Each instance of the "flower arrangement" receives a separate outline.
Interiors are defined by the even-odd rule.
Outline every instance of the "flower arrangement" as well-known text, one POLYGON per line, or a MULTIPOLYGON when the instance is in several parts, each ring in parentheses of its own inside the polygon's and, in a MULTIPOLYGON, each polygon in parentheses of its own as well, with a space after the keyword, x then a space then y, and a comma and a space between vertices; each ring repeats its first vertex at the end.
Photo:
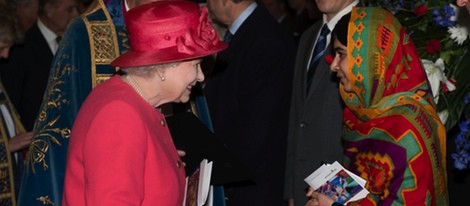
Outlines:
MULTIPOLYGON (((365 0, 364 4, 370 6, 377 6, 382 7, 392 12, 406 29, 414 43, 418 51, 427 74, 440 117, 449 132, 456 130, 458 133, 454 140, 456 147, 456 152, 451 155, 454 160, 454 166, 458 169, 466 169, 470 163, 470 133, 469 129, 470 125, 470 44, 469 36, 470 26, 470 15, 465 11, 461 10, 454 5, 455 0, 365 0)), ((449 139, 455 136, 448 135, 449 139)))

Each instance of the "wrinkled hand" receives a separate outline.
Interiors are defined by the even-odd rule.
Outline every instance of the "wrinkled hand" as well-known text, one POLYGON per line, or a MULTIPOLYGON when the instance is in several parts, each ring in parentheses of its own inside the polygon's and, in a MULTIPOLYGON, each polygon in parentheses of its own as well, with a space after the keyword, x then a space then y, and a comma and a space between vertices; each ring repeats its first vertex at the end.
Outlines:
MULTIPOLYGON (((181 150, 177 150, 177 152, 180 157, 181 158, 185 156, 186 155, 185 151, 181 150)), ((185 162, 182 162, 184 167, 185 166, 186 166, 185 162)))
POLYGON ((309 188, 309 191, 308 191, 306 196, 311 198, 310 199, 306 204, 306 206, 331 206, 334 202, 334 200, 328 196, 314 191, 313 188, 309 188))
POLYGON ((23 133, 19 134, 12 138, 8 141, 8 145, 10 152, 15 152, 23 149, 27 147, 28 147, 31 142, 33 137, 33 133, 31 132, 27 132, 29 133, 23 133))

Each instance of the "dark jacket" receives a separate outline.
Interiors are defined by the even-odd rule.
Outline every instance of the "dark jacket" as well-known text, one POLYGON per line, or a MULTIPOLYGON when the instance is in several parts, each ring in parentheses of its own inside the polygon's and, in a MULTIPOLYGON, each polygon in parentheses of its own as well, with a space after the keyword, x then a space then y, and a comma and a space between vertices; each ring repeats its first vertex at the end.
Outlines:
POLYGON ((216 134, 224 139, 228 146, 248 167, 254 176, 255 186, 234 187, 226 190, 227 199, 227 205, 285 205, 282 195, 288 111, 290 99, 295 48, 293 40, 282 32, 280 26, 272 16, 262 7, 258 6, 240 27, 229 44, 229 48, 218 54, 213 75, 208 77, 205 91, 216 134))

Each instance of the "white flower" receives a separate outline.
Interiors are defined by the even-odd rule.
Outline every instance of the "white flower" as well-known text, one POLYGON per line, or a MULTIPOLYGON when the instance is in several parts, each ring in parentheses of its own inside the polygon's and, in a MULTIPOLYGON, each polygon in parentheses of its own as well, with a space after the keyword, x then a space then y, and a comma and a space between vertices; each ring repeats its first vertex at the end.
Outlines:
POLYGON ((448 5, 454 10, 455 14, 448 19, 451 21, 457 21, 459 14, 460 9, 456 5, 451 3, 451 4, 448 5))
POLYGON ((463 27, 459 25, 454 26, 456 27, 449 27, 448 29, 448 33, 449 33, 451 38, 460 45, 461 45, 467 40, 469 32, 467 27, 463 27))
POLYGON ((433 94, 434 100, 436 104, 438 103, 439 95, 439 93, 441 82, 444 83, 447 88, 449 92, 455 90, 456 88, 454 84, 448 80, 444 73, 445 68, 444 61, 440 58, 433 62, 429 60, 423 59, 421 61, 425 69, 431 88, 433 94))
POLYGON ((449 113, 447 109, 444 110, 438 113, 438 115, 442 123, 445 124, 449 116, 449 113))

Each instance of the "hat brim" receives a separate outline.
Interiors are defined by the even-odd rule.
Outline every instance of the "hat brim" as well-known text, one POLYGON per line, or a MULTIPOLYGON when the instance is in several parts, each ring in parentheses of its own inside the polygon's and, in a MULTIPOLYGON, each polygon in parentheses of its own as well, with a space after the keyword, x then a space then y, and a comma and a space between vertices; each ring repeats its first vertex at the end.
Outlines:
POLYGON ((199 58, 220 52, 228 47, 228 45, 220 41, 218 44, 210 48, 203 51, 196 51, 191 54, 182 53, 173 48, 165 49, 154 52, 148 51, 140 52, 129 50, 114 60, 111 64, 116 67, 132 67, 153 65, 174 62, 182 61, 199 58))

